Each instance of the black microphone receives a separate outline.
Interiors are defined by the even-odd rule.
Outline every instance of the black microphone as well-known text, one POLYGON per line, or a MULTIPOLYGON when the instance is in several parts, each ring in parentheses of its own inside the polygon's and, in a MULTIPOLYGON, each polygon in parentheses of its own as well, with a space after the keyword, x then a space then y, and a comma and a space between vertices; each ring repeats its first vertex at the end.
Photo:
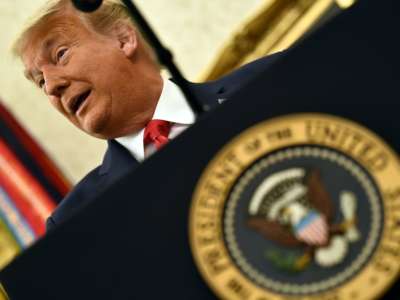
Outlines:
POLYGON ((98 9, 101 5, 102 4, 102 0, 72 0, 72 2, 77 9, 81 11, 89 13, 94 11, 98 9))

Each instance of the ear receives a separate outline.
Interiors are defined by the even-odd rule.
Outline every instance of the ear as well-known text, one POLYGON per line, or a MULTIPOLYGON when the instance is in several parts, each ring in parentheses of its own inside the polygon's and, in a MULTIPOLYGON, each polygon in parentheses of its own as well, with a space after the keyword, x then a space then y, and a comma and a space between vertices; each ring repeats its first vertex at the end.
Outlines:
POLYGON ((137 49, 138 43, 138 35, 135 28, 131 25, 126 23, 121 22, 121 23, 115 25, 114 32, 115 37, 118 39, 120 49, 124 52, 125 56, 129 58, 133 57, 137 49))

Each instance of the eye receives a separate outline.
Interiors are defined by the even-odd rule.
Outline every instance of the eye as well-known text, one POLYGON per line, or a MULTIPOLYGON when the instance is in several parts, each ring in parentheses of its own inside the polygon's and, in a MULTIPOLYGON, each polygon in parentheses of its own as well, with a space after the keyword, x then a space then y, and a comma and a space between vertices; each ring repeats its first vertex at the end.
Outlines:
POLYGON ((65 48, 60 48, 56 53, 56 61, 58 62, 62 59, 66 52, 67 52, 68 48, 67 48, 63 47, 65 48))

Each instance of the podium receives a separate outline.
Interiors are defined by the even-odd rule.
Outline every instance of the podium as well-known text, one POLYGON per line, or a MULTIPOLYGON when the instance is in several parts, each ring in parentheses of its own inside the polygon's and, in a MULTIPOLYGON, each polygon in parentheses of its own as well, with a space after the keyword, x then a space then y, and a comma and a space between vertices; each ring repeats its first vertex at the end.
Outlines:
MULTIPOLYGON (((225 297, 225 293, 212 283, 204 265, 198 270, 199 258, 193 255, 191 246, 196 244, 191 227, 194 216, 192 199, 198 197, 199 186, 210 169, 218 153, 249 128, 270 120, 284 121, 287 116, 334 116, 354 122, 380 136, 378 140, 399 154, 400 150, 397 102, 399 95, 400 48, 396 40, 398 5, 395 1, 360 1, 357 5, 342 14, 284 54, 269 70, 251 82, 221 105, 200 117, 196 123, 165 147, 81 210, 18 257, 0 273, 0 278, 11 299, 213 299, 225 297)), ((391 216, 400 223, 395 205, 400 199, 395 192, 388 196, 377 187, 379 198, 391 197, 393 202, 382 204, 382 220, 376 244, 353 277, 359 276, 372 260, 379 266, 379 278, 392 277, 392 282, 383 284, 376 296, 391 300, 399 292, 399 285, 395 283, 400 245, 394 240, 391 253, 385 252, 393 262, 393 269, 384 261, 377 263, 375 253, 388 245, 383 244, 386 232, 385 217, 391 216)), ((246 293, 244 287, 232 285, 232 299, 269 299, 253 297, 252 290, 246 293)), ((274 291, 275 299, 297 299, 293 291, 284 292, 274 291)), ((350 282, 353 276, 321 292, 322 297, 350 282)), ((302 299, 316 299, 319 292, 298 296, 302 299)), ((356 298, 367 286, 358 286, 352 295, 356 298)), ((371 168, 378 167, 378 160, 370 158, 371 168)), ((271 277, 281 279, 285 276, 273 271, 271 277)), ((296 282, 300 277, 292 274, 288 282, 296 282)), ((268 290, 261 282, 255 282, 254 286, 268 290)), ((337 293, 337 298, 318 298, 323 299, 349 299, 337 293)), ((360 167, 369 179, 375 177, 360 167)), ((241 276, 247 277, 246 269, 240 269, 241 276)), ((364 218, 360 216, 359 227, 363 226, 364 218)), ((397 228, 392 228, 393 237, 397 236, 397 228)), ((329 270, 342 268, 336 265, 329 270)))

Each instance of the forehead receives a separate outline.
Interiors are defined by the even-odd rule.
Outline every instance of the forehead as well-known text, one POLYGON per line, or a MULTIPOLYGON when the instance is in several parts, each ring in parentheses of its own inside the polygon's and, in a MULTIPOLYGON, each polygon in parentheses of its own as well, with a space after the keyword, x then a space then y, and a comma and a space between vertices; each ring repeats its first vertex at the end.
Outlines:
POLYGON ((89 32, 88 28, 80 17, 74 13, 66 13, 62 14, 55 14, 45 18, 39 22, 26 33, 26 39, 22 54, 22 59, 25 65, 29 64, 42 55, 53 46, 57 43, 62 42, 71 42, 79 39, 89 32))

